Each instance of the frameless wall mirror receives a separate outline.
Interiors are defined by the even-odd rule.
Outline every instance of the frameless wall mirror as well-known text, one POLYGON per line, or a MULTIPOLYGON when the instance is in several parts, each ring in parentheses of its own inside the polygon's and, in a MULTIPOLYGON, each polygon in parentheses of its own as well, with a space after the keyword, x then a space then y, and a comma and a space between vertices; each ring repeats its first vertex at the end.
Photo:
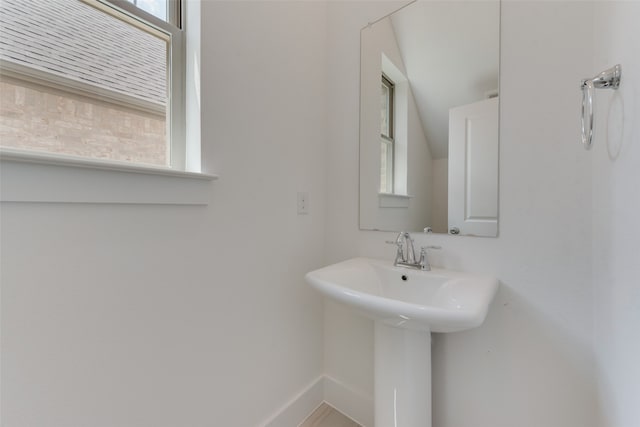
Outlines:
POLYGON ((498 228, 498 146, 500 1, 444 1, 418 0, 367 26, 361 32, 360 168, 360 228, 368 230, 413 231, 496 237, 498 228))

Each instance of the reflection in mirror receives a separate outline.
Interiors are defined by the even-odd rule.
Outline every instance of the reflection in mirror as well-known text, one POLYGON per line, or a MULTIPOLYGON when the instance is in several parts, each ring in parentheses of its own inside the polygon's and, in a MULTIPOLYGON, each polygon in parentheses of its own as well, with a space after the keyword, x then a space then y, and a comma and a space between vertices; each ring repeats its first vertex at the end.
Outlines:
POLYGON ((497 236, 498 184, 499 34, 500 18, 500 1, 423 1, 419 0, 364 28, 361 33, 360 176, 360 229, 398 231, 422 231, 430 227, 436 233, 490 236, 497 236))

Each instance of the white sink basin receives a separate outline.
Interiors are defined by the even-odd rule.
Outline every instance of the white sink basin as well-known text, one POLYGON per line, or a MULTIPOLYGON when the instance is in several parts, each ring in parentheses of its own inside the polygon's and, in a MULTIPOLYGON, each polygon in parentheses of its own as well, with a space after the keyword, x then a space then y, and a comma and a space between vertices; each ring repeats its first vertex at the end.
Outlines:
POLYGON ((355 258, 307 273, 305 280, 325 296, 353 307, 362 314, 390 325, 402 328, 435 332, 453 332, 478 327, 484 320, 491 302, 498 287, 498 281, 494 278, 475 275, 434 268, 430 271, 413 270, 400 267, 394 267, 391 261, 363 258, 355 258))
POLYGON ((432 418, 431 409, 431 345, 430 332, 454 332, 477 327, 484 321, 490 304, 498 288, 498 281, 494 278, 433 268, 431 272, 394 267, 390 261, 362 258, 355 258, 308 273, 305 277, 306 281, 325 296, 345 304, 355 311, 374 319, 375 401, 375 427, 430 427, 432 418))

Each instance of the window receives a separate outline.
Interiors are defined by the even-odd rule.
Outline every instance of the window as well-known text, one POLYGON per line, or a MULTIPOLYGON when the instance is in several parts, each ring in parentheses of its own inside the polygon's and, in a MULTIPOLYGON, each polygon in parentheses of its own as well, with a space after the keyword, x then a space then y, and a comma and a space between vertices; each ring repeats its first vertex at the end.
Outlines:
POLYGON ((380 163, 381 167, 380 172, 380 193, 394 193, 394 153, 395 149, 394 142, 394 84, 382 74, 381 95, 381 116, 380 163))
POLYGON ((181 1, 174 0, 1 0, 0 8, 0 146, 15 149, 170 167, 185 170, 184 91, 184 38, 182 30, 181 1))
POLYGON ((125 0, 137 7, 165 21, 172 22, 176 23, 166 18, 170 15, 169 10, 170 6, 168 0, 125 0))

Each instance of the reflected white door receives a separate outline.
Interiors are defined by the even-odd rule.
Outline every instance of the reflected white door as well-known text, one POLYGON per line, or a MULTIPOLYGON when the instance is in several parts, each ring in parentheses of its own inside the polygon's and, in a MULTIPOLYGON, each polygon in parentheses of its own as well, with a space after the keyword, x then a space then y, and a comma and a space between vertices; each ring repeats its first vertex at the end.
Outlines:
POLYGON ((449 200, 448 204, 449 226, 449 233, 453 234, 497 236, 498 195, 498 98, 493 98, 450 109, 449 116, 449 200))

